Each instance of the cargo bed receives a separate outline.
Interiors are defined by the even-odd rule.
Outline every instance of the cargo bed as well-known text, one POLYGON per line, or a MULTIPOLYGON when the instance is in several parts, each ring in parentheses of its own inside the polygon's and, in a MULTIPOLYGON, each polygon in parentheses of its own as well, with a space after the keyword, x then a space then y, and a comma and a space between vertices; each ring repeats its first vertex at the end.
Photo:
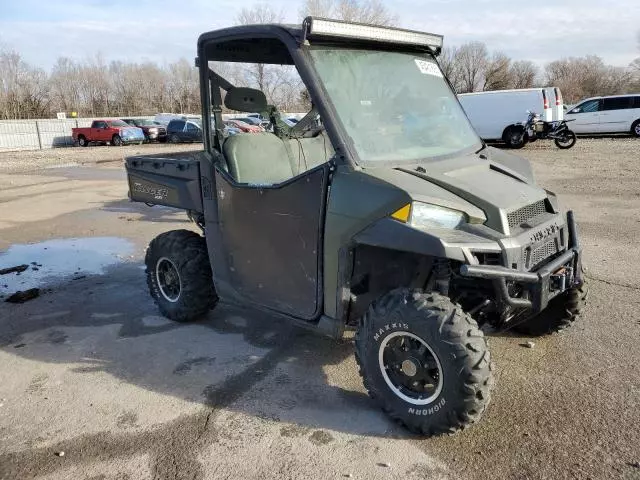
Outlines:
POLYGON ((125 159, 129 188, 129 196, 132 201, 175 207, 191 211, 203 212, 200 179, 200 161, 204 152, 179 152, 166 154, 133 156, 125 159))

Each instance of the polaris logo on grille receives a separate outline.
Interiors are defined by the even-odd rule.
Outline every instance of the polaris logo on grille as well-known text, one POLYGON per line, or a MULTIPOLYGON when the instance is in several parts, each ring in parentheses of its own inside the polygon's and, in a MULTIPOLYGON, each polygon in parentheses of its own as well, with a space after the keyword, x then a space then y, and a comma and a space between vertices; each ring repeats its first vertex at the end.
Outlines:
POLYGON ((553 235, 561 229, 556 223, 548 226, 541 230, 534 233, 530 236, 530 242, 535 243, 539 242, 553 235))

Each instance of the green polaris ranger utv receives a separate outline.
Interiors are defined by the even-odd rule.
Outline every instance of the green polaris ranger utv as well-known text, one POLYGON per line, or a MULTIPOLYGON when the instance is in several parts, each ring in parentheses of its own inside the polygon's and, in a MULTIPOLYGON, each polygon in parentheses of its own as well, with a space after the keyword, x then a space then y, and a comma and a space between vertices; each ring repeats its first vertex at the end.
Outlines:
POLYGON ((562 329, 575 320, 587 295, 581 268, 581 250, 572 212, 563 213, 554 194, 536 185, 528 161, 486 146, 474 131, 437 62, 443 39, 439 35, 308 17, 301 26, 281 25, 237 26, 200 35, 197 54, 202 103, 204 152, 126 158, 131 200, 185 209, 203 235, 185 230, 167 232, 152 240, 146 254, 147 279, 151 294, 164 315, 179 322, 201 318, 220 301, 254 307, 340 339, 346 330, 355 330, 355 354, 367 391, 385 411, 412 431, 427 435, 454 431, 478 420, 488 404, 492 385, 492 364, 482 325, 536 334, 562 329), (215 62, 295 66, 312 102, 308 115, 293 127, 282 124, 281 115, 261 90, 233 85, 215 70, 215 62), (258 113, 271 121, 271 131, 225 136, 222 109, 258 113))

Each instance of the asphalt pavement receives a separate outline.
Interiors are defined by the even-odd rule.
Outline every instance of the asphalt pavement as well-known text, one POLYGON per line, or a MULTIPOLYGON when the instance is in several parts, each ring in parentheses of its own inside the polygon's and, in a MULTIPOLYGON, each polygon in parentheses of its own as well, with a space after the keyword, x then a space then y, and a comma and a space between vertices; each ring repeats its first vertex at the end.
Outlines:
POLYGON ((632 139, 590 139, 565 152, 541 143, 517 152, 533 161, 538 182, 559 194, 562 203, 577 213, 591 289, 587 309, 577 325, 560 334, 532 339, 508 333, 490 333, 489 341, 497 379, 492 401, 480 423, 455 435, 425 439, 408 434, 375 408, 366 395, 357 372, 350 337, 338 343, 249 310, 220 306, 201 322, 183 325, 162 318, 148 295, 142 262, 146 245, 158 233, 177 228, 197 229, 180 210, 129 203, 121 161, 80 167, 72 154, 55 168, 17 169, 18 159, 0 155, 12 168, 0 174, 0 267, 27 263, 27 271, 0 276, 0 297, 20 288, 39 287, 41 296, 21 304, 0 303, 0 479, 300 479, 304 478, 419 479, 640 479, 640 348, 639 245, 640 223, 640 142, 632 139), (529 340, 535 343, 533 349, 521 346, 529 340))

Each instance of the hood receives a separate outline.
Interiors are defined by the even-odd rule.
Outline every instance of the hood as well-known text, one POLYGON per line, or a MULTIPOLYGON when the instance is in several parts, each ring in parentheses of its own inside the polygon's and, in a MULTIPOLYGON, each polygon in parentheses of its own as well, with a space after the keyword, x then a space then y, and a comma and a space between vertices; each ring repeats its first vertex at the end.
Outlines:
POLYGON ((434 204, 463 211, 468 215, 472 223, 485 223, 488 227, 505 234, 509 234, 508 213, 543 200, 547 197, 545 190, 535 185, 533 179, 521 174, 526 172, 520 167, 521 173, 506 165, 504 159, 498 162, 499 156, 488 150, 486 160, 476 155, 471 155, 416 165, 393 168, 379 168, 367 169, 368 173, 388 182, 406 191, 413 200, 434 204))

